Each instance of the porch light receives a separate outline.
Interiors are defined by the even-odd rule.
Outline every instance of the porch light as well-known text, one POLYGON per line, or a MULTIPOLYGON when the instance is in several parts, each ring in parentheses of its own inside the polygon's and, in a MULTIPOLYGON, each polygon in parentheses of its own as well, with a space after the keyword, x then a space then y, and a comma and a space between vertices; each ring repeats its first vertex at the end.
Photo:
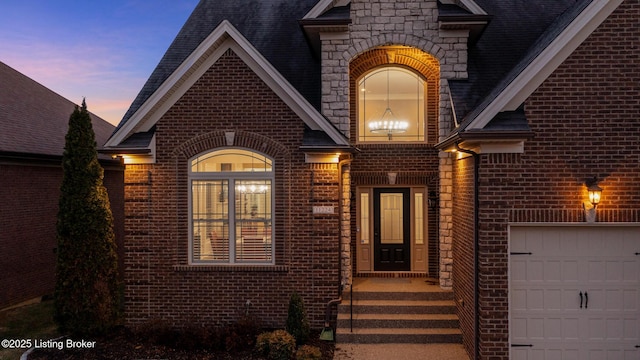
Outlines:
POLYGON ((587 188, 589 200, 591 207, 587 207, 587 202, 583 202, 583 206, 586 222, 592 223, 596 221, 596 209, 601 199, 602 190, 597 183, 598 181, 596 177, 594 177, 585 181, 585 185, 587 188))
POLYGON ((589 200, 595 209, 601 200, 602 188, 599 187, 597 183, 597 179, 595 177, 589 181, 586 182, 586 184, 588 192, 589 200))

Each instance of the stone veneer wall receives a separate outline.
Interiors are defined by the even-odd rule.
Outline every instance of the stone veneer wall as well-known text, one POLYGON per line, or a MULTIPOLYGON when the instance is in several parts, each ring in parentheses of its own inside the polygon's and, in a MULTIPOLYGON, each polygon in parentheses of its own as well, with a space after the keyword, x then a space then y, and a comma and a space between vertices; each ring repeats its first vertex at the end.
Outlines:
MULTIPOLYGON (((353 0, 351 4, 351 23, 348 33, 322 33, 322 111, 347 137, 351 137, 349 98, 349 65, 351 60, 364 52, 377 47, 395 45, 414 47, 432 55, 438 59, 440 67, 440 90, 439 133, 442 138, 451 128, 451 113, 448 102, 448 84, 445 79, 463 79, 467 77, 467 31, 441 31, 437 20, 438 12, 436 0, 423 1, 409 0, 405 1, 383 0, 353 0)), ((452 283, 451 272, 452 262, 451 245, 452 241, 451 224, 451 160, 448 154, 440 154, 440 235, 441 251, 440 272, 441 286, 451 289, 452 283)), ((351 258, 351 253, 343 254, 342 258, 351 258)), ((343 252, 351 251, 345 245, 343 252)), ((343 266, 352 266, 347 262, 343 262, 343 266)))

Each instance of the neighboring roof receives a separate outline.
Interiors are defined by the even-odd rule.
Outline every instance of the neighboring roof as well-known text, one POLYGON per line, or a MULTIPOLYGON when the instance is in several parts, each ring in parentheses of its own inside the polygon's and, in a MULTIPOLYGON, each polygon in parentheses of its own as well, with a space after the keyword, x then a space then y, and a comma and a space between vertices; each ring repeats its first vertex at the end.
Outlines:
POLYGON ((320 63, 315 59, 297 22, 316 4, 317 0, 275 0, 263 1, 241 0, 201 0, 176 37, 124 116, 118 128, 123 125, 202 42, 225 20, 229 21, 284 77, 288 82, 304 96, 316 109, 320 109, 320 63))
MULTIPOLYGON (((74 110, 75 104, 5 64, 0 61, 0 152, 5 153, 46 155, 51 156, 62 156, 64 149, 66 133, 70 116, 74 110)), ((95 115, 91 114, 93 128, 95 133, 98 146, 102 146, 113 132, 114 126, 95 115)))

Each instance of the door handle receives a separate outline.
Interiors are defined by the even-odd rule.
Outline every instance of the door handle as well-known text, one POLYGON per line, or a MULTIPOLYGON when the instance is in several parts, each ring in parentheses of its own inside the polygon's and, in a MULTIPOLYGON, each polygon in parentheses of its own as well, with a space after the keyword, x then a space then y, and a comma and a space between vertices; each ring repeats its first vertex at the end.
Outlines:
POLYGON ((582 309, 583 303, 583 295, 581 291, 579 292, 580 300, 580 309, 582 309))
POLYGON ((585 309, 588 308, 588 302, 589 300, 588 295, 588 294, 585 290, 585 309))

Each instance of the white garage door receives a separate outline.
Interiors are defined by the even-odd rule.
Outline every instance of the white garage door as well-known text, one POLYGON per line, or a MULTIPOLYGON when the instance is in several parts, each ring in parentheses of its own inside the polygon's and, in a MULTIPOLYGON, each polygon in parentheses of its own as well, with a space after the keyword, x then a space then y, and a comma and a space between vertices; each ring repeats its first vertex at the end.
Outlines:
POLYGON ((587 359, 640 360, 640 226, 600 226, 512 226, 510 232, 510 327, 511 359, 520 360, 587 359))

